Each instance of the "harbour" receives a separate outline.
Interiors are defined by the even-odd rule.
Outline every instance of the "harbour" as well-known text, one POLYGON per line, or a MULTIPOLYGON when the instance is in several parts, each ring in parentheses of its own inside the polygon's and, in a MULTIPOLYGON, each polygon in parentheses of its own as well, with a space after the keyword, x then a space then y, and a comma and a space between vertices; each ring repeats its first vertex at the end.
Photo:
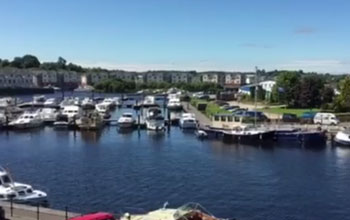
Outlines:
MULTIPOLYGON (((171 207, 178 207, 188 202, 198 202, 218 216, 227 218, 234 217, 238 219, 281 219, 287 216, 293 219, 321 218, 342 219, 345 214, 349 212, 348 189, 350 148, 333 146, 330 142, 319 146, 304 146, 290 142, 247 145, 239 143, 228 143, 218 139, 198 139, 195 134, 195 130, 183 130, 176 125, 167 125, 166 131, 160 132, 145 129, 121 130, 116 126, 106 126, 100 130, 84 130, 56 129, 52 126, 26 130, 7 129, 0 131, 0 157, 2 165, 8 168, 15 179, 32 185, 48 193, 49 208, 65 210, 67 206, 69 211, 76 213, 89 213, 97 211, 105 211, 116 214, 155 210, 168 201, 171 207), (327 200, 327 203, 320 203, 321 200, 327 200)), ((120 108, 111 113, 111 119, 117 119, 125 112, 137 112, 131 108, 120 108)), ((200 124, 206 125, 193 106, 184 105, 184 110, 195 115, 200 124)))

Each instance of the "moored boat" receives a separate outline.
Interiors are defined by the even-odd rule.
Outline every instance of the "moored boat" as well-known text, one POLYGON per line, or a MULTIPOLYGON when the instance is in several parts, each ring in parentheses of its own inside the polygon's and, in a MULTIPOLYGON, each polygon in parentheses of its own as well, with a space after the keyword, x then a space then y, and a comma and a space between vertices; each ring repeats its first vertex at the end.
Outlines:
POLYGON ((14 182, 11 176, 8 171, 1 167, 0 168, 0 201, 9 201, 11 200, 15 202, 24 203, 31 203, 35 204, 46 203, 47 201, 47 195, 45 192, 38 190, 34 190, 31 185, 15 182, 14 182))
POLYGON ((196 129, 198 125, 194 114, 192 113, 183 113, 180 118, 179 122, 179 126, 184 129, 196 129))
POLYGON ((350 146, 350 132, 349 130, 346 130, 342 131, 338 131, 335 137, 334 136, 334 140, 337 144, 346 146, 350 146))
POLYGON ((131 113, 123 113, 121 117, 118 120, 118 124, 119 128, 131 128, 133 127, 135 123, 135 119, 133 118, 133 114, 131 113))
POLYGON ((38 111, 31 112, 27 111, 29 112, 25 112, 21 115, 15 120, 10 122, 9 125, 10 126, 16 129, 24 129, 35 128, 40 127, 43 123, 43 121, 38 111))
POLYGON ((165 130, 165 121, 160 108, 158 107, 152 107, 148 109, 147 108, 146 117, 146 126, 148 130, 163 131, 165 130))

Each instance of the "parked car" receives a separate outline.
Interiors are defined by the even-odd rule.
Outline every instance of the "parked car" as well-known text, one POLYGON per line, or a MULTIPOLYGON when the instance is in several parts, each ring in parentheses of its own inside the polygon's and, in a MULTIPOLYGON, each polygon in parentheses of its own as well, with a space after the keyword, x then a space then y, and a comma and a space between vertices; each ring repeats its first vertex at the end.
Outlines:
POLYGON ((81 216, 68 219, 70 220, 116 220, 116 219, 112 214, 103 212, 99 212, 95 213, 88 214, 81 216))
POLYGON ((235 109, 239 109, 241 107, 237 106, 226 106, 224 109, 231 112, 235 110, 235 109))
POLYGON ((300 120, 301 124, 302 123, 310 124, 313 123, 314 116, 317 114, 314 112, 304 112, 301 117, 300 120))
POLYGON ((282 120, 283 122, 296 123, 300 121, 296 114, 284 113, 282 116, 282 120))
POLYGON ((336 114, 330 113, 318 113, 314 116, 313 121, 315 124, 326 125, 335 125, 339 124, 339 121, 335 115, 336 114))

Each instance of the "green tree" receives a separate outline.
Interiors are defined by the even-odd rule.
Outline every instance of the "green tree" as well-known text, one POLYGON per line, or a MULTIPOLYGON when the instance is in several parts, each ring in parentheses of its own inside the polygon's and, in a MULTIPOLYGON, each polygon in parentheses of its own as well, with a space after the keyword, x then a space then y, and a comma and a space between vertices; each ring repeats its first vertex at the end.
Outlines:
POLYGON ((10 66, 10 63, 7 59, 3 59, 1 63, 1 67, 5 67, 10 66))
POLYGON ((60 69, 65 69, 66 67, 66 60, 64 59, 65 58, 59 57, 57 63, 57 68, 60 69))
POLYGON ((341 81, 340 82, 339 86, 340 90, 340 95, 337 96, 335 103, 335 110, 338 111, 350 111, 350 77, 348 76, 341 81))
POLYGON ((301 74, 300 72, 284 71, 280 73, 279 73, 276 79, 276 89, 274 89, 272 96, 274 97, 278 97, 278 102, 283 103, 293 107, 297 105, 297 102, 299 94, 299 85, 301 78, 301 74))
POLYGON ((299 90, 299 99, 297 99, 296 104, 297 107, 308 108, 320 107, 322 103, 321 102, 321 97, 322 99, 321 92, 323 91, 324 85, 323 81, 319 76, 315 75, 310 75, 302 78, 300 83, 299 90))
POLYGON ((22 57, 22 67, 24 68, 28 68, 39 67, 40 65, 40 63, 36 56, 30 55, 26 55, 22 57))

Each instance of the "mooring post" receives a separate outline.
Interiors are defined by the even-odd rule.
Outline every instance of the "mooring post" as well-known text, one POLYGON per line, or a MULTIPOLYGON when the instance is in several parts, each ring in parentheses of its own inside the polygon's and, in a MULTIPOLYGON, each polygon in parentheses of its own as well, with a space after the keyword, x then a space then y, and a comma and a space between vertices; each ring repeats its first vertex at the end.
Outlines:
POLYGON ((13 198, 11 198, 10 201, 10 212, 12 218, 13 216, 13 198))
POLYGON ((39 212, 40 214, 39 206, 39 202, 37 205, 37 220, 39 220, 39 212))
POLYGON ((65 219, 68 220, 68 207, 66 205, 65 210, 65 219))

